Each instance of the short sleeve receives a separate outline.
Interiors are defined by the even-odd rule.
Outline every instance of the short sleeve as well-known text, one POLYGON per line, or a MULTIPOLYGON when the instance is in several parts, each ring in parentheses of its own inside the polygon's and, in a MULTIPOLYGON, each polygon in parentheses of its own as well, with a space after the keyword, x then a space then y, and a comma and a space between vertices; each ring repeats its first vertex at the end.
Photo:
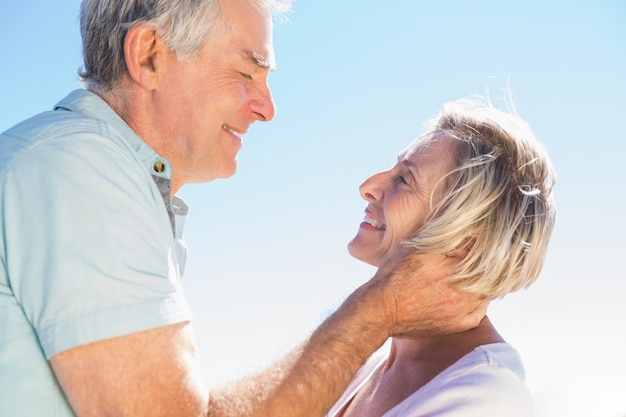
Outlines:
POLYGON ((105 134, 75 127, 74 133, 55 136, 36 144, 28 153, 5 177, 3 204, 6 250, 6 264, 12 289, 26 316, 36 331, 47 357, 76 346, 166 325, 189 320, 190 314, 182 293, 176 248, 165 206, 149 175, 129 150, 107 139, 105 134))

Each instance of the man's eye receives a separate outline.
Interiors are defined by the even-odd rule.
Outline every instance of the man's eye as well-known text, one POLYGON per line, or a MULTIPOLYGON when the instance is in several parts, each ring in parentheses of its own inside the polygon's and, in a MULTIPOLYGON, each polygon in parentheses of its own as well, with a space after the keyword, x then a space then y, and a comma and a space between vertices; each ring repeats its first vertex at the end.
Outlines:
POLYGON ((399 183, 404 184, 408 184, 408 183, 404 176, 400 175, 397 175, 396 177, 396 181, 399 183))
POLYGON ((242 72, 239 73, 243 76, 243 77, 247 79, 252 80, 252 76, 249 74, 242 72))

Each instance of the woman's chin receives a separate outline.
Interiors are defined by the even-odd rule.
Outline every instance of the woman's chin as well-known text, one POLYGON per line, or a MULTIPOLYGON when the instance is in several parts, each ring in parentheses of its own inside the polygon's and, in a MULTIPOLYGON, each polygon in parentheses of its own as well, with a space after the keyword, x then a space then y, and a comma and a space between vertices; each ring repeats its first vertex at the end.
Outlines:
POLYGON ((358 260, 378 268, 382 263, 377 257, 370 256, 357 248, 356 245, 352 245, 353 241, 348 244, 348 253, 354 258, 358 260))

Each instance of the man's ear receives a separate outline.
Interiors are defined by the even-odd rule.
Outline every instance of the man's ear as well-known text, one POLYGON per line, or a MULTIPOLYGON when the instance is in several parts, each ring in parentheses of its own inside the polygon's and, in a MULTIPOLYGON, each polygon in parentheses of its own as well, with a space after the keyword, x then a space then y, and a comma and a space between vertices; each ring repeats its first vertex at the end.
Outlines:
POLYGON ((155 29, 147 25, 140 24, 129 29, 124 40, 124 55, 128 72, 132 80, 147 90, 152 90, 157 86, 161 76, 161 72, 165 70, 167 48, 161 37, 157 33, 155 29))

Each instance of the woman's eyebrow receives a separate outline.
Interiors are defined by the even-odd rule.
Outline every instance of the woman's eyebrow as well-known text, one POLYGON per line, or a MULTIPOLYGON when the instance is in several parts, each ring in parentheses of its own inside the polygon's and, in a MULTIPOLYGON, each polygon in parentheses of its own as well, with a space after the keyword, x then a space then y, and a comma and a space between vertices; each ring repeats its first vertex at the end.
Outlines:
POLYGON ((420 178, 421 174, 419 167, 412 163, 409 159, 405 158, 404 159, 404 154, 399 154, 397 163, 407 168, 408 171, 413 177, 416 181, 420 178))

